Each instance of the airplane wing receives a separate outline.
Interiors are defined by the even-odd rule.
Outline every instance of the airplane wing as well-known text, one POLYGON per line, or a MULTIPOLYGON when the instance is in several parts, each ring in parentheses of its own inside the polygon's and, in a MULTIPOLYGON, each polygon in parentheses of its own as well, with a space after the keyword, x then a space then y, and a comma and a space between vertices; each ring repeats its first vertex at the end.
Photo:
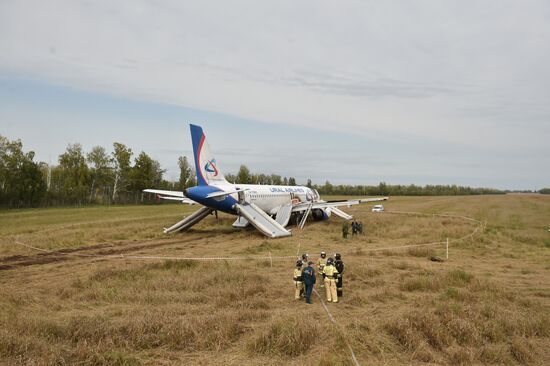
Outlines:
POLYGON ((389 199, 389 197, 380 197, 378 198, 373 198, 359 199, 360 203, 376 202, 379 201, 385 201, 389 199))
POLYGON ((206 198, 224 198, 229 195, 237 193, 242 192, 248 191, 250 189, 238 189, 240 190, 226 191, 220 191, 211 193, 206 196, 206 198))
POLYGON ((335 208, 344 206, 349 207, 353 205, 370 202, 384 201, 389 199, 389 197, 382 197, 378 198, 373 198, 361 199, 342 201, 335 201, 329 202, 325 201, 311 202, 306 202, 293 206, 292 212, 298 212, 305 211, 311 209, 335 208))
POLYGON ((196 204, 196 202, 184 196, 183 192, 177 191, 160 190, 150 189, 145 189, 144 192, 156 194, 160 199, 178 201, 186 204, 190 204, 191 205, 196 204))

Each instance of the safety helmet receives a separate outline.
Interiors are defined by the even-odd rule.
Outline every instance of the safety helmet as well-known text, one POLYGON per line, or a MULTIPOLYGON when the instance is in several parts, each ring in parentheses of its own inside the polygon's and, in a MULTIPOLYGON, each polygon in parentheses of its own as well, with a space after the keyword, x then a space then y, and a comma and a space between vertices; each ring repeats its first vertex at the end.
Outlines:
POLYGON ((325 258, 326 256, 326 252, 322 251, 320 254, 322 258, 325 258))
POLYGON ((334 263, 334 259, 332 258, 328 258, 327 263, 327 265, 332 265, 334 263))
POLYGON ((335 259, 337 260, 341 260, 341 254, 339 253, 335 253, 335 259))
POLYGON ((308 260, 306 259, 310 256, 306 253, 305 253, 303 254, 302 255, 302 260, 308 260))
POLYGON ((302 260, 297 260, 296 265, 297 267, 301 267, 303 264, 302 260))

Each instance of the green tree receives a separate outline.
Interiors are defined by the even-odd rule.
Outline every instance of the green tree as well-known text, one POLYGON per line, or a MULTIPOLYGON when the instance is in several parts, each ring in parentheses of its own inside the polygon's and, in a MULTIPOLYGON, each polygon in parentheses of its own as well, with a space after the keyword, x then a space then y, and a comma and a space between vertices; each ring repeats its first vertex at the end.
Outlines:
POLYGON ((39 164, 34 162, 34 151, 24 153, 21 140, 11 141, 0 135, 0 203, 12 207, 37 206, 45 194, 46 186, 39 164))
POLYGON ((8 173, 7 162, 8 146, 9 140, 5 137, 0 135, 0 202, 4 202, 4 200, 7 195, 8 173))
POLYGON ((188 187, 189 187, 191 182, 190 181, 192 177, 192 171, 191 167, 188 162, 187 157, 181 155, 178 159, 178 163, 180 171, 179 182, 179 189, 183 190, 188 187))
POLYGON ((270 184, 270 176, 269 176, 265 174, 258 174, 257 176, 256 183, 259 184, 265 185, 270 184))
POLYGON ((89 175, 89 170, 80 144, 76 143, 77 144, 69 144, 65 152, 59 156, 59 166, 61 170, 62 190, 63 196, 71 203, 75 203, 82 204, 86 197, 88 191, 89 175))
POLYGON ((248 168, 244 165, 241 165, 238 173, 236 177, 236 183, 241 184, 248 184, 252 181, 250 172, 248 168))
POLYGON ((308 188, 312 188, 312 183, 311 179, 308 178, 307 181, 306 185, 308 188))
POLYGON ((112 179, 112 159, 106 151, 104 147, 96 146, 87 154, 87 161, 90 165, 90 171, 91 183, 89 200, 90 204, 95 198, 98 192, 105 191, 109 183, 112 179))
POLYGON ((334 193, 333 186, 327 179, 323 188, 323 192, 327 194, 332 194, 334 193))
POLYGON ((128 187, 131 173, 131 158, 133 154, 132 150, 123 144, 116 142, 113 145, 112 161, 114 169, 114 180, 112 194, 112 202, 116 202, 118 198, 120 192, 126 191, 128 187))
POLYGON ((296 181, 294 177, 289 177, 288 184, 288 185, 292 186, 296 186, 296 181))
POLYGON ((229 174, 225 174, 225 178, 228 182, 232 183, 236 183, 237 178, 235 174, 227 173, 229 174))
POLYGON ((28 152, 25 156, 20 168, 17 178, 19 185, 18 191, 19 195, 19 202, 23 203, 26 206, 30 206, 35 207, 39 205, 46 192, 46 182, 45 182, 39 165, 33 161, 34 156, 34 152, 28 152))
POLYGON ((271 174, 270 178, 271 182, 269 182, 273 185, 282 185, 282 179, 280 175, 272 174, 271 174))
POLYGON ((134 165, 132 169, 132 173, 131 178, 132 182, 130 186, 132 191, 136 191, 138 192, 144 189, 153 187, 155 179, 155 174, 154 170, 153 159, 149 157, 146 153, 142 151, 135 160, 134 165))
POLYGON ((132 182, 130 186, 133 192, 140 193, 146 188, 159 187, 162 182, 162 176, 164 172, 161 168, 160 163, 152 158, 144 152, 142 151, 136 159, 133 167, 132 168, 132 174, 131 176, 132 182))
POLYGON ((386 183, 384 182, 380 182, 379 185, 379 195, 387 195, 389 194, 389 190, 386 183))

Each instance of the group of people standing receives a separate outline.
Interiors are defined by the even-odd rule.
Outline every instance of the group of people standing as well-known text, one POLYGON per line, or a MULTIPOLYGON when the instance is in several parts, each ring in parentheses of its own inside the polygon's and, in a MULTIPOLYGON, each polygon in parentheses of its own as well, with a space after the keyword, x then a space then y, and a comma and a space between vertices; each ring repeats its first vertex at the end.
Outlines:
MULTIPOLYGON (((356 236, 358 234, 363 234, 363 223, 358 221, 354 220, 351 225, 352 232, 352 236, 356 236)), ((349 226, 347 222, 347 221, 343 223, 342 230, 342 234, 344 239, 348 239, 347 238, 349 234, 349 226)))
MULTIPOLYGON (((344 263, 339 253, 335 253, 334 257, 327 258, 326 252, 322 251, 316 264, 318 272, 323 279, 320 287, 325 287, 327 302, 337 303, 339 298, 343 296, 343 283, 344 263)), ((300 259, 297 260, 294 272, 295 299, 298 300, 305 296, 306 303, 311 304, 311 296, 316 280, 316 275, 314 266, 314 262, 309 260, 309 255, 305 252, 300 259)))

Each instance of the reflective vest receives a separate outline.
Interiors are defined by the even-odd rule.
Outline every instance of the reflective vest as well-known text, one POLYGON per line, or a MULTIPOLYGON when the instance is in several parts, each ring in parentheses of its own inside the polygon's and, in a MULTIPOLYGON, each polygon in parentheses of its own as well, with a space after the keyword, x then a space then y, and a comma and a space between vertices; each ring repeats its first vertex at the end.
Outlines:
POLYGON ((298 267, 294 269, 294 281, 298 282, 302 282, 302 272, 301 268, 298 268, 298 267))
POLYGON ((327 261, 327 259, 326 258, 319 258, 318 263, 318 268, 321 273, 326 265, 327 261))
POLYGON ((324 273, 326 278, 331 279, 336 279, 339 272, 338 271, 333 265, 326 265, 323 270, 323 274, 324 273))

